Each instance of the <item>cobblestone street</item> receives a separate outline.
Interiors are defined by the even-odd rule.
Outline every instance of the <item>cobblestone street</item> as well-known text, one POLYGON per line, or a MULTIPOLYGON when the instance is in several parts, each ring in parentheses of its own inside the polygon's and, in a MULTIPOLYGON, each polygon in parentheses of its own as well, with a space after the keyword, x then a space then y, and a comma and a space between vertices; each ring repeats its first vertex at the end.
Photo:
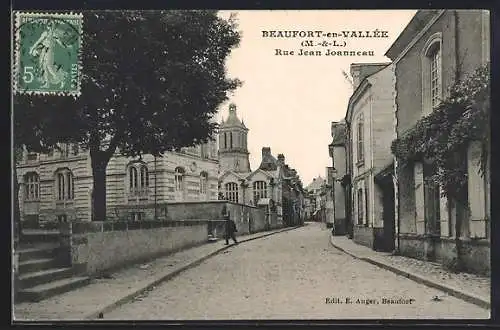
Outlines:
POLYGON ((225 319, 360 319, 400 318, 404 319, 489 318, 489 311, 370 264, 352 257, 330 245, 330 231, 317 224, 308 223, 305 227, 234 246, 134 300, 105 315, 104 319, 126 320, 225 319), (411 304, 383 304, 384 298, 410 300, 411 304), (351 303, 347 304, 345 299, 350 299, 351 303))

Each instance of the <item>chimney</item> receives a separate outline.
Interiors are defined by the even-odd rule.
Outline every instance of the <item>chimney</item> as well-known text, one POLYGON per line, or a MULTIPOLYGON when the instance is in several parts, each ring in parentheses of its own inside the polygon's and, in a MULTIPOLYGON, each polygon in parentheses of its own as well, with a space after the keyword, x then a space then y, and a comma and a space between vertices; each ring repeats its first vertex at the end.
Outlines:
POLYGON ((269 147, 263 147, 262 150, 262 158, 264 158, 266 156, 271 155, 271 148, 269 147))
POLYGON ((361 82, 367 77, 382 69, 390 63, 352 63, 350 66, 350 73, 353 80, 353 85, 354 91, 358 87, 361 82))
POLYGON ((282 166, 285 164, 285 156, 282 154, 278 154, 277 158, 278 160, 278 164, 282 166))

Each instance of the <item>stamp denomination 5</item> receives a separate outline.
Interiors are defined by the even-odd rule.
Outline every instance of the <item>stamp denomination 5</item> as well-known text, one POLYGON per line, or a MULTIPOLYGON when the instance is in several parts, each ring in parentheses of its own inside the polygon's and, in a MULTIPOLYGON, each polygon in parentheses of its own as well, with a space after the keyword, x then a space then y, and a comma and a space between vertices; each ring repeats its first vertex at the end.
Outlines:
POLYGON ((76 96, 80 95, 81 71, 81 64, 80 53, 82 42, 82 34, 83 18, 82 14, 64 13, 47 13, 15 12, 15 38, 14 93, 37 94, 70 95, 76 96))

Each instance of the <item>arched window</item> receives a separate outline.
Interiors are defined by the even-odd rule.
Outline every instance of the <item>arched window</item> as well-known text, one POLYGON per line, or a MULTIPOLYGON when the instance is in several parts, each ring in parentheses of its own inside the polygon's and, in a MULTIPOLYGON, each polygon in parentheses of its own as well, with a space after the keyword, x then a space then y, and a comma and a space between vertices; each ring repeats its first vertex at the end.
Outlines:
POLYGON ((430 62, 430 89, 431 105, 433 109, 436 108, 440 101, 441 95, 440 96, 441 88, 441 53, 439 43, 434 43, 433 46, 434 46, 430 51, 428 55, 430 62))
POLYGON ((30 201, 34 201, 39 200, 39 178, 38 174, 34 172, 31 172, 26 174, 24 178, 25 188, 25 194, 24 196, 25 200, 30 201))
POLYGON ((224 149, 227 149, 227 132, 224 132, 224 149))
POLYGON ((140 168, 140 185, 141 189, 146 189, 148 186, 149 188, 149 174, 148 169, 146 165, 141 165, 140 168))
POLYGON ((207 187, 208 179, 208 175, 206 172, 202 172, 200 175, 200 194, 204 195, 207 194, 207 187))
POLYGON ((184 182, 183 177, 185 172, 183 168, 181 167, 177 167, 174 174, 175 176, 175 191, 183 191, 184 189, 184 182))
POLYGON ((254 205, 257 205, 258 201, 262 198, 267 198, 267 183, 264 181, 257 181, 253 182, 253 189, 254 205))
POLYGON ((129 187, 131 192, 135 191, 138 185, 138 172, 136 167, 131 166, 129 169, 129 187))
POLYGON ((232 150, 233 146, 233 132, 229 132, 230 136, 230 147, 232 150))
POLYGON ((239 199, 238 192, 238 187, 237 183, 231 182, 225 184, 225 196, 226 200, 237 203, 239 199))
POLYGON ((439 32, 431 36, 427 41, 423 49, 422 56, 422 81, 423 115, 426 115, 432 112, 439 104, 442 98, 442 70, 441 53, 442 55, 441 46, 441 33, 439 32))
POLYGON ((68 169, 61 169, 56 172, 56 176, 55 180, 56 184, 56 196, 57 200, 74 200, 74 180, 72 172, 68 169))
POLYGON ((128 170, 129 182, 129 192, 133 195, 144 195, 148 193, 149 181, 149 174, 147 166, 143 163, 135 163, 130 165, 128 170))

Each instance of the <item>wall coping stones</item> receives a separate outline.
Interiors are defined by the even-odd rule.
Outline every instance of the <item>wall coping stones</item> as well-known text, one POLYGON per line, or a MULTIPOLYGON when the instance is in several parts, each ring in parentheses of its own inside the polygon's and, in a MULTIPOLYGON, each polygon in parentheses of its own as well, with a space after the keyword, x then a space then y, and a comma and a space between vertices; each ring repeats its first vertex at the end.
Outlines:
MULTIPOLYGON (((91 222, 72 222, 72 234, 80 234, 96 232, 121 231, 153 229, 157 228, 174 227, 179 227, 200 225, 204 225, 208 223, 208 220, 145 220, 141 221, 105 221, 99 222, 95 221, 91 222)), ((215 220, 216 222, 220 220, 215 220)))
POLYGON ((162 208, 166 207, 168 210, 168 206, 173 205, 181 205, 204 204, 230 204, 256 209, 260 209, 260 208, 252 205, 242 204, 224 200, 210 200, 206 201, 192 201, 172 202, 164 203, 166 202, 158 203, 145 203, 137 205, 124 205, 116 206, 115 208, 122 210, 150 209, 158 208, 162 208))

